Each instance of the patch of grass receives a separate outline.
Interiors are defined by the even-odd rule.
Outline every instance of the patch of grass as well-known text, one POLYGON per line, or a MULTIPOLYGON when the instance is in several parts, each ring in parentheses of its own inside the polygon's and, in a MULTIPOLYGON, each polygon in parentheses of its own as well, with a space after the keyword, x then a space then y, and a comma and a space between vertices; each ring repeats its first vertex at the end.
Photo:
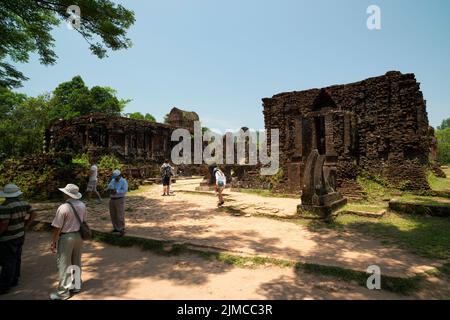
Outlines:
MULTIPOLYGON (((340 267, 319 265, 307 263, 297 263, 295 267, 298 270, 302 270, 311 273, 330 276, 349 282, 354 281, 362 286, 367 286, 367 280, 370 274, 364 272, 346 269, 340 267)), ((401 278, 385 276, 381 275, 381 285, 382 289, 401 294, 407 295, 418 289, 421 281, 423 280, 423 276, 417 276, 406 278, 401 278)))
POLYGON ((368 202, 379 202, 386 198, 391 198, 394 194, 400 192, 393 188, 388 184, 384 182, 380 182, 379 180, 375 180, 371 178, 363 176, 357 178, 358 184, 362 187, 363 191, 367 194, 368 202))
POLYGON ((349 203, 343 207, 340 211, 356 211, 373 213, 377 213, 384 210, 388 209, 388 205, 385 201, 384 203, 371 204, 355 203, 349 203))
POLYGON ((242 256, 225 253, 209 251, 204 251, 199 253, 199 255, 206 259, 218 261, 239 267, 246 268, 250 267, 251 268, 259 266, 268 264, 277 266, 282 267, 295 267, 295 262, 284 260, 266 257, 255 256, 251 257, 242 256))
POLYGON ((436 177, 433 173, 429 172, 428 175, 428 181, 430 186, 432 190, 437 191, 450 191, 450 175, 449 169, 446 169, 445 173, 447 174, 447 178, 444 178, 436 177))
POLYGON ((355 229, 372 236, 392 240, 413 253, 433 259, 446 259, 450 258, 450 219, 438 217, 431 217, 409 214, 403 214, 390 212, 381 218, 375 219, 357 216, 343 215, 337 217, 333 223, 338 227, 344 228, 355 229))
POLYGON ((447 198, 443 198, 426 196, 421 196, 410 194, 404 194, 400 197, 395 199, 400 202, 409 202, 421 204, 426 205, 427 205, 450 206, 450 202, 447 198))

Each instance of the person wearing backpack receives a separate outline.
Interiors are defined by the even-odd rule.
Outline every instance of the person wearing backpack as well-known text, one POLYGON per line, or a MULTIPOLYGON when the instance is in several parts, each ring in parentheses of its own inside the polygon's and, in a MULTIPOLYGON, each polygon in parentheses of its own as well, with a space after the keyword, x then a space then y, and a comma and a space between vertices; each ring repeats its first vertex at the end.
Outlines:
POLYGON ((60 191, 64 193, 64 198, 65 202, 58 207, 55 217, 52 223, 53 230, 52 234, 51 251, 57 254, 57 263, 59 278, 59 283, 57 291, 49 296, 51 300, 65 300, 70 298, 72 293, 76 293, 81 290, 73 287, 73 281, 71 273, 68 267, 75 266, 79 268, 79 276, 81 276, 81 259, 83 243, 83 239, 80 230, 84 221, 86 220, 87 212, 86 205, 81 201, 82 195, 79 191, 79 187, 73 184, 69 184, 64 188, 59 188, 60 191))
POLYGON ((163 188, 163 192, 162 196, 169 196, 170 194, 170 188, 171 178, 173 175, 173 169, 169 163, 170 162, 167 158, 161 167, 161 172, 163 188))
POLYGON ((213 172, 215 179, 215 190, 218 196, 219 202, 218 201, 218 206, 222 206, 224 203, 224 199, 222 193, 226 185, 226 177, 224 173, 217 167, 213 168, 213 172))

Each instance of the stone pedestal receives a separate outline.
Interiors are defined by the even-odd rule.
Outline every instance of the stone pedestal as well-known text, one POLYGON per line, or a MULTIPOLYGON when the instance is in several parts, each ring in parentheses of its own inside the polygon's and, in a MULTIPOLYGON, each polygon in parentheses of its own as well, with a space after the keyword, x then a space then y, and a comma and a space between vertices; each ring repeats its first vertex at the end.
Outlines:
POLYGON ((334 181, 335 181, 336 168, 324 167, 326 156, 324 155, 319 155, 318 150, 316 149, 309 154, 304 172, 304 184, 302 190, 302 203, 297 207, 297 211, 300 215, 305 217, 326 219, 330 217, 332 213, 346 204, 347 200, 339 192, 335 191, 334 181))

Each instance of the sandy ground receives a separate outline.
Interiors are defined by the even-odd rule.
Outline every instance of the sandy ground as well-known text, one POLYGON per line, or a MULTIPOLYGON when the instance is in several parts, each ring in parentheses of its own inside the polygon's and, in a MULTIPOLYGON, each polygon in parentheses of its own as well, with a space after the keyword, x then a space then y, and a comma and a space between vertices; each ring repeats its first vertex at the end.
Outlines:
MULTIPOLYGON (((365 271, 369 265, 379 265, 384 275, 403 277, 440 265, 441 261, 433 261, 414 255, 391 244, 387 246, 365 234, 354 232, 337 231, 325 229, 318 231, 294 223, 255 216, 250 213, 273 212, 282 215, 294 215, 300 199, 276 198, 226 191, 226 204, 243 209, 248 215, 238 216, 216 209, 217 200, 213 193, 204 195, 192 193, 201 180, 181 180, 172 186, 176 195, 169 197, 161 197, 161 186, 149 186, 128 194, 126 202, 126 226, 128 235, 151 238, 172 240, 239 253, 251 254, 298 261, 343 267, 356 270, 365 271)), ((101 204, 96 204, 93 200, 89 205, 88 221, 92 228, 109 233, 111 229, 107 199, 101 204)), ((38 219, 45 221, 52 221, 57 204, 34 204, 39 210, 38 219)))
MULTIPOLYGON (((217 261, 209 261, 193 255, 184 255, 168 257, 155 254, 135 248, 120 248, 96 242, 86 242, 83 255, 83 291, 71 299, 210 299, 385 299, 412 299, 385 291, 372 291, 358 285, 337 280, 333 278, 300 272, 295 273, 293 269, 271 266, 260 266, 251 269, 234 267, 217 261)), ((56 257, 49 250, 50 233, 45 232, 31 232, 27 236, 23 254, 22 278, 19 286, 7 295, 0 296, 0 300, 19 299, 47 299, 57 284, 56 257)))

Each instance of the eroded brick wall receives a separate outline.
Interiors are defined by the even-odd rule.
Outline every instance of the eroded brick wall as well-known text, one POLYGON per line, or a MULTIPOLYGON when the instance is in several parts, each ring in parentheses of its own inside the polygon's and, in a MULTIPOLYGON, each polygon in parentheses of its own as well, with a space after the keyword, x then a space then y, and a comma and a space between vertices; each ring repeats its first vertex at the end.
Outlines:
POLYGON ((273 129, 280 129, 280 163, 283 171, 286 188, 291 191, 297 191, 301 189, 302 174, 307 155, 315 147, 322 148, 327 155, 327 162, 338 169, 338 187, 346 185, 364 171, 387 179, 394 185, 411 189, 429 189, 425 169, 428 164, 431 139, 425 102, 414 74, 403 74, 392 70, 383 76, 371 78, 359 82, 343 85, 337 85, 325 88, 279 94, 263 100, 266 130, 273 129))

